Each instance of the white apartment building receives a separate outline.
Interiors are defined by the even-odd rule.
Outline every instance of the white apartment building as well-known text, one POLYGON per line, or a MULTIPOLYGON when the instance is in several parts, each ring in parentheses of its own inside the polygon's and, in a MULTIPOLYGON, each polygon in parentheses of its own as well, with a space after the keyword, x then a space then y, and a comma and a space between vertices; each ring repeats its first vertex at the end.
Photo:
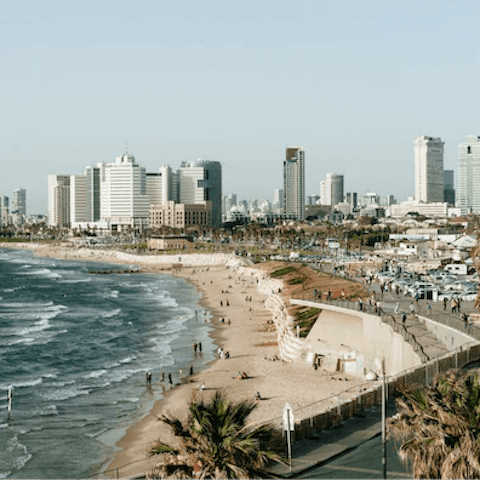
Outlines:
POLYGON ((275 189, 274 192, 273 203, 272 208, 276 211, 282 211, 283 209, 283 189, 275 189))
POLYGON ((468 135, 465 142, 460 144, 458 148, 459 156, 459 184, 457 205, 460 209, 462 215, 470 213, 480 213, 480 136, 472 135, 468 135))
POLYGON ((409 200, 402 203, 391 205, 387 211, 387 215, 396 218, 401 217, 405 217, 407 214, 416 212, 420 215, 423 215, 427 217, 439 217, 446 218, 452 216, 456 216, 457 210, 450 208, 448 202, 442 202, 426 203, 415 200, 409 200))
POLYGON ((428 203, 444 202, 444 144, 439 137, 420 136, 415 139, 414 144, 415 170, 415 200, 428 203))
POLYGON ((125 154, 117 157, 115 162, 105 164, 105 170, 101 185, 101 217, 103 221, 107 222, 111 229, 116 230, 129 226, 133 228, 142 228, 148 226, 150 200, 146 192, 146 170, 136 163, 134 155, 125 154))
POLYGON ((305 201, 305 151, 303 147, 287 147, 286 152, 286 158, 283 165, 283 212, 289 217, 294 218, 299 220, 304 219, 305 201))
POLYGON ((47 220, 47 224, 53 227, 68 228, 70 225, 70 175, 48 175, 48 197, 47 220))
POLYGON ((70 175, 70 223, 73 227, 73 224, 83 222, 87 222, 86 195, 86 175, 77 174, 79 175, 70 175))
MULTIPOLYGON (((220 227, 222 224, 222 168, 221 163, 217 161, 203 160, 199 159, 198 161, 183 162, 177 173, 176 179, 178 183, 178 201, 183 204, 202 204, 209 201, 212 205, 212 223, 214 227, 220 227)), ((171 196, 175 199, 174 195, 171 196)))

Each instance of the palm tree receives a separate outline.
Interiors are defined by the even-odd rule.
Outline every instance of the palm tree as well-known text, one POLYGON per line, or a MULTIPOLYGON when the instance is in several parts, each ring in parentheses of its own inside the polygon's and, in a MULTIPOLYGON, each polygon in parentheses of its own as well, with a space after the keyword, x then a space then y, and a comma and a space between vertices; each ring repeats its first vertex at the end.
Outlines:
POLYGON ((455 370, 451 370, 444 374, 437 376, 430 387, 414 385, 400 388, 401 396, 396 399, 398 413, 388 423, 389 434, 402 441, 399 453, 400 458, 406 465, 411 461, 414 478, 480 478, 480 379, 478 374, 462 373, 455 370))
POLYGON ((150 449, 150 455, 161 455, 161 460, 152 473, 154 478, 264 478, 268 476, 266 468, 271 461, 282 462, 281 457, 273 451, 264 449, 264 445, 271 438, 273 431, 272 427, 265 425, 254 428, 246 424, 247 416, 256 408, 256 403, 252 401, 229 402, 218 390, 210 400, 191 398, 187 420, 184 424, 179 419, 164 415, 159 419, 170 427, 178 438, 178 447, 172 447, 159 441, 150 449))

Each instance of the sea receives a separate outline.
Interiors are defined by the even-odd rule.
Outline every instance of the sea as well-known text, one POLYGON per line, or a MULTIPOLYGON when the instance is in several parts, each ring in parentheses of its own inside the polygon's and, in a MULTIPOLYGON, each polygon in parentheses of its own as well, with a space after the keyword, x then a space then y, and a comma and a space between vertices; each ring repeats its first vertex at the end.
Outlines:
POLYGON ((116 451, 115 442, 124 435, 128 427, 145 416, 170 385, 160 382, 162 372, 172 375, 174 386, 181 381, 180 368, 187 374, 191 366, 198 371, 214 358, 215 345, 211 337, 210 313, 200 303, 201 295, 194 286, 183 279, 164 274, 127 273, 119 274, 95 274, 90 271, 135 269, 139 266, 65 260, 37 257, 29 251, 0 249, 0 478, 93 478, 104 470, 116 451), (13 388, 12 408, 9 414, 7 397, 9 388, 13 388), (202 343, 202 352, 194 352, 193 343, 202 343), (153 373, 152 384, 145 382, 148 370, 153 373))

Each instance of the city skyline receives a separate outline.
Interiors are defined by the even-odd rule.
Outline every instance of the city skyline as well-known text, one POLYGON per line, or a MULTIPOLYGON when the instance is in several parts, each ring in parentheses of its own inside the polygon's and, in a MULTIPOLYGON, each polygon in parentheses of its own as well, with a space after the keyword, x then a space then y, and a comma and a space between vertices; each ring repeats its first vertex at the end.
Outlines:
POLYGON ((243 198, 270 198, 274 190, 282 187, 282 158, 287 145, 302 145, 308 153, 305 195, 319 194, 319 183, 332 170, 345 177, 345 191, 389 193, 401 200, 414 195, 413 139, 423 135, 439 137, 445 142, 444 169, 458 171, 458 146, 467 136, 480 134, 480 104, 475 83, 480 74, 479 3, 467 1, 458 6, 444 2, 404 2, 400 5, 378 2, 297 2, 267 1, 260 4, 248 1, 230 8, 218 1, 170 7, 146 0, 140 10, 123 1, 102 3, 102 9, 91 1, 82 2, 82 8, 72 9, 55 0, 38 4, 30 0, 18 6, 0 8, 2 23, 0 48, 5 74, 3 79, 0 154, 1 162, 0 193, 8 195, 20 185, 28 191, 28 212, 46 213, 48 174, 81 174, 85 165, 112 161, 123 149, 125 142, 148 172, 156 172, 163 164, 176 165, 202 157, 222 162, 225 193, 234 193, 243 198), (295 107, 296 115, 288 114, 288 107, 295 107), (284 68, 293 63, 299 68, 284 68))

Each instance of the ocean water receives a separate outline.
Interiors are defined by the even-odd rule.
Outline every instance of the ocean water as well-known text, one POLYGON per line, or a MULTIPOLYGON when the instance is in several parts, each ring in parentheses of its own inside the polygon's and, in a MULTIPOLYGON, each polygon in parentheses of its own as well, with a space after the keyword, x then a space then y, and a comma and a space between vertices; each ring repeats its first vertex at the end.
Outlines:
POLYGON ((130 425, 146 414, 168 385, 160 384, 160 372, 171 373, 174 383, 178 383, 180 367, 186 372, 192 364, 196 372, 214 358, 215 345, 210 337, 210 315, 200 304, 200 293, 183 279, 157 274, 123 274, 101 275, 90 274, 89 270, 130 268, 135 267, 34 257, 31 252, 0 249, 0 478, 85 478, 100 472, 114 452, 114 444, 130 425), (14 389, 12 413, 7 415, 7 393, 10 386, 14 389), (202 353, 193 353, 192 343, 202 341, 202 353), (147 370, 153 373, 152 385, 148 386, 145 381, 147 370))

